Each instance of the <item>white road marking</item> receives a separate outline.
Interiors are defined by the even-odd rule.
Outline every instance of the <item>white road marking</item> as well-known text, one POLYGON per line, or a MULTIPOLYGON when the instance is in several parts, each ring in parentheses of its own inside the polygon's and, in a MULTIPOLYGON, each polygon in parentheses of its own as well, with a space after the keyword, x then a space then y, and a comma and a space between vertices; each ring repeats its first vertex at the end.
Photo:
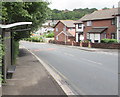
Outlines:
POLYGON ((104 65, 102 63, 96 62, 88 59, 82 58, 80 58, 80 59, 93 63, 101 65, 104 65))
POLYGON ((74 55, 68 53, 64 53, 65 55, 72 56, 73 58, 74 55))
POLYGON ((102 52, 93 52, 96 53, 109 55, 112 55, 117 56, 119 54, 116 52, 104 52, 100 51, 102 52))

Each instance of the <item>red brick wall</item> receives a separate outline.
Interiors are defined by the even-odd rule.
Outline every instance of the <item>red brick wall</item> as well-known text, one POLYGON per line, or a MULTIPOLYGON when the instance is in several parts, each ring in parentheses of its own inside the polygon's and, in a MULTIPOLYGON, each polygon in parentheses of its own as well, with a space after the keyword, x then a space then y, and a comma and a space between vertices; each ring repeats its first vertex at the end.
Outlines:
POLYGON ((91 47, 94 48, 98 48, 111 49, 120 49, 120 44, 118 43, 91 43, 91 47))
MULTIPOLYGON (((58 36, 58 41, 65 41, 65 35, 63 33, 58 36)), ((66 36, 66 40, 68 40, 68 38, 66 36)))
POLYGON ((85 40, 87 38, 86 33, 87 32, 92 29, 92 27, 100 27, 107 26, 108 28, 106 31, 107 36, 106 34, 107 38, 111 39, 109 38, 111 38, 111 33, 118 31, 117 30, 116 26, 114 25, 112 25, 112 20, 108 19, 110 20, 100 20, 92 21, 92 26, 90 27, 87 27, 86 23, 87 25, 87 22, 84 22, 85 27, 84 30, 84 34, 85 40))
POLYGON ((68 30, 74 37, 75 35, 75 27, 73 27, 71 31, 69 27, 68 30))

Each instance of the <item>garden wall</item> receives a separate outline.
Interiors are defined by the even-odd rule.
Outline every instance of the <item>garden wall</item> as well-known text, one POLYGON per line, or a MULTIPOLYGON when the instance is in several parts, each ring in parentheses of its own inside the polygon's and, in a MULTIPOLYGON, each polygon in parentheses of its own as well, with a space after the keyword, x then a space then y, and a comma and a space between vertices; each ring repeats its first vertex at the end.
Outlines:
POLYGON ((111 49, 120 49, 120 44, 118 43, 91 43, 91 47, 94 48, 98 48, 111 49))
MULTIPOLYGON (((77 46, 86 47, 97 48, 110 49, 120 49, 120 43, 91 43, 81 42, 83 43, 75 42, 70 43, 72 42, 66 42, 66 45, 70 45, 77 46)), ((61 41, 57 41, 51 40, 48 42, 51 43, 58 44, 65 45, 65 42, 61 41)))

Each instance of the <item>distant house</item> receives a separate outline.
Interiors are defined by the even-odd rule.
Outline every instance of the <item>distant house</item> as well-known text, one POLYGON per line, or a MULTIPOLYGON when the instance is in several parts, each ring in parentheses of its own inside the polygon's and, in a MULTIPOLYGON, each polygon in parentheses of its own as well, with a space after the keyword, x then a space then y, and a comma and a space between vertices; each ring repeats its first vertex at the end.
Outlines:
POLYGON ((40 27, 37 31, 32 34, 35 36, 39 36, 45 33, 49 33, 54 31, 54 28, 53 28, 57 23, 59 20, 47 20, 43 25, 42 23, 42 27, 40 27))
POLYGON ((55 36, 54 37, 56 41, 70 42, 74 41, 75 39, 75 28, 74 21, 72 20, 61 20, 54 26, 54 30, 55 36))
MULTIPOLYGON (((112 8, 114 9, 99 10, 87 15, 86 15, 80 19, 80 23, 78 20, 78 24, 83 23, 84 26, 82 30, 83 30, 84 34, 84 40, 88 40, 86 39, 92 40, 90 41, 94 43, 96 42, 100 43, 101 39, 107 38, 110 39, 116 39, 117 33, 116 35, 117 30, 116 23, 117 25, 116 21, 116 17, 114 16, 113 15, 117 13, 118 13, 118 8, 112 8)), ((78 33, 77 31, 76 29, 76 33, 78 33)))

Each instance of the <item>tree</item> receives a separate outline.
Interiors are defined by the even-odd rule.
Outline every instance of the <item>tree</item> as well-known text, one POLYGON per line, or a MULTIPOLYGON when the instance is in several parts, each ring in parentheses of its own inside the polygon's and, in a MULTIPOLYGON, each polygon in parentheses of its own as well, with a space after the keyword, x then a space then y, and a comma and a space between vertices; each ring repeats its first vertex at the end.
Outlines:
POLYGON ((61 10, 54 9, 50 11, 52 11, 51 18, 48 19, 55 20, 64 20, 68 19, 73 20, 78 20, 79 19, 86 14, 89 14, 97 10, 96 8, 90 8, 92 9, 86 8, 83 9, 81 8, 77 9, 72 10, 74 11, 70 11, 66 9, 61 11, 61 10))
POLYGON ((14 32, 14 36, 13 34, 15 40, 19 40, 25 37, 29 37, 30 36, 30 32, 35 30, 42 25, 49 16, 50 10, 48 6, 50 4, 47 2, 2 2, 2 23, 4 24, 8 24, 18 22, 32 22, 32 25, 22 26, 12 28, 12 30, 18 29, 22 29, 31 28, 31 30, 26 32, 21 33, 20 31, 20 33, 16 32, 14 32))
POLYGON ((105 7, 101 9, 105 10, 110 8, 105 7))

